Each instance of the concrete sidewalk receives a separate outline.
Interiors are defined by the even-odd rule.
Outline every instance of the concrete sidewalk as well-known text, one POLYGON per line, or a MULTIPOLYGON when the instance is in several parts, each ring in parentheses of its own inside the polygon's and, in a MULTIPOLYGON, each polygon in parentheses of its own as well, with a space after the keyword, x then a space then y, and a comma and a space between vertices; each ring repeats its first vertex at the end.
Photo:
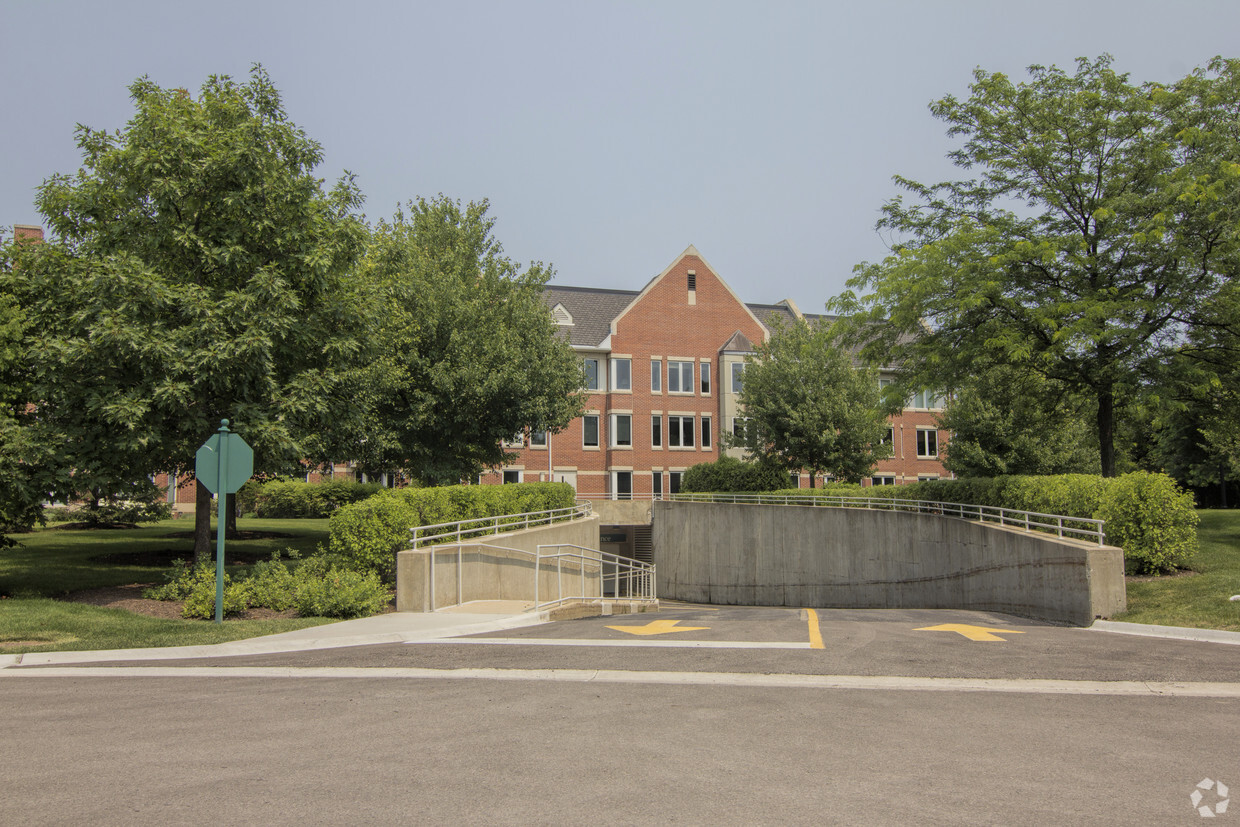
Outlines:
POLYGON ((490 601, 470 612, 457 607, 451 612, 420 613, 396 612, 311 627, 284 633, 209 645, 153 648, 30 653, 0 656, 0 667, 84 663, 110 661, 164 660, 276 653, 428 640, 499 631, 549 622, 549 612, 522 611, 523 603, 490 601))

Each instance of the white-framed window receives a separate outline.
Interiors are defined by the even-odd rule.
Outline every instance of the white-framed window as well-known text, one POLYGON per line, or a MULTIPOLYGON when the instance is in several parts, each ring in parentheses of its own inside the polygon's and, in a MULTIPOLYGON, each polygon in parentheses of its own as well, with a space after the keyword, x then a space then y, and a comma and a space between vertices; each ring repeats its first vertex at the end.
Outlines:
POLYGON ((935 392, 926 390, 922 390, 915 393, 911 401, 911 407, 915 409, 935 410, 942 409, 943 406, 941 397, 935 392))
POLYGON ((521 470, 511 470, 507 469, 503 471, 503 484, 516 484, 521 482, 521 470))
POLYGON ((531 430, 529 437, 529 444, 531 448, 547 448, 548 432, 545 430, 531 430))
POLYGON ((699 365, 700 371, 701 395, 710 395, 711 389, 711 367, 709 362, 703 362, 699 365))
POLYGON ((680 492, 683 472, 679 471, 671 471, 669 474, 669 494, 676 494, 680 492))
POLYGON ((936 429, 925 429, 919 428, 917 431, 917 454, 918 458, 937 458, 938 454, 938 433, 936 429))
POLYGON ((935 481, 939 479, 939 474, 918 474, 918 482, 922 482, 935 481))
POLYGON ((652 393, 660 393, 662 388, 662 360, 651 360, 650 388, 652 393))
POLYGON ((661 448, 663 444, 662 441, 662 414, 653 414, 651 417, 651 443, 653 448, 661 448))
POLYGON ((732 433, 734 438, 742 442, 745 440, 749 419, 746 417, 734 417, 732 420, 732 433))
POLYGON ((874 486, 895 485, 895 477, 888 475, 876 475, 871 478, 871 484, 874 486))
POLYGON ((701 447, 705 449, 712 447, 712 417, 703 415, 701 418, 701 447))
POLYGON ((663 474, 659 471, 654 471, 652 474, 652 495, 654 499, 661 499, 663 492, 663 474))
POLYGON ((631 364, 631 359, 625 358, 615 358, 611 360, 611 387, 613 391, 631 391, 632 387, 631 364))
POLYGON ((599 416, 596 414, 587 414, 583 416, 583 447, 599 447, 599 416))
POLYGON ((745 368, 745 364, 740 362, 735 362, 731 364, 731 393, 736 394, 741 393, 743 386, 743 373, 745 368))
POLYGON ((887 427, 884 435, 880 440, 880 445, 894 445, 894 427, 887 427))
POLYGON ((613 499, 622 500, 631 500, 633 491, 632 484, 633 471, 614 471, 612 474, 612 485, 613 499))
POLYGON ((525 444, 525 438, 523 433, 519 433, 508 439, 502 440, 502 446, 506 448, 523 448, 525 444))
POLYGON ((600 360, 597 358, 585 358, 583 361, 583 369, 585 376, 585 389, 591 391, 597 391, 601 390, 600 360))
POLYGON ((610 428, 611 442, 611 447, 632 447, 632 414, 611 414, 610 428))
POLYGON ((693 377, 694 370, 692 361, 673 361, 669 360, 668 365, 668 393, 692 394, 694 390, 693 377))
POLYGON ((668 447, 693 447, 695 443, 694 435, 695 423, 695 416, 676 416, 668 415, 668 447))

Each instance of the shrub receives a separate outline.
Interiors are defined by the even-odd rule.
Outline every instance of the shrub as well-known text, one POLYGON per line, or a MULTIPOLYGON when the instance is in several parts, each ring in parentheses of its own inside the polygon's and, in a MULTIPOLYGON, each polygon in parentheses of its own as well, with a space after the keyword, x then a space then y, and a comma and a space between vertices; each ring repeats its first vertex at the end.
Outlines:
MULTIPOLYGON (((188 619, 214 619, 217 591, 214 566, 204 565, 194 569, 191 592, 186 596, 181 616, 188 619)), ((244 612, 247 608, 245 589, 238 584, 234 584, 229 575, 225 573, 224 580, 222 616, 227 617, 235 616, 244 612)))
MULTIPOLYGON (((264 607, 280 612, 293 608, 296 601, 297 577, 280 558, 280 552, 276 551, 269 560, 257 562, 240 585, 244 592, 246 604, 251 607, 264 607)), ((290 549, 290 556, 296 557, 297 552, 290 549)))
POLYGON ((366 573, 331 565, 320 571, 311 566, 310 560, 298 569, 296 580, 295 606, 300 615, 340 618, 352 618, 372 615, 383 611, 392 598, 392 592, 383 586, 378 575, 372 572, 366 573))
POLYGON ((681 491, 686 493, 705 492, 769 492, 788 486, 788 473, 772 465, 743 461, 734 457, 724 455, 714 462, 702 463, 689 467, 684 473, 681 484, 681 491))
POLYGON ((142 596, 147 599, 166 601, 185 600, 193 590, 197 578, 201 569, 209 569, 210 577, 214 577, 214 564, 195 567, 187 560, 179 559, 173 561, 171 569, 163 575, 167 581, 164 586, 148 588, 142 592, 142 596))
POLYGON ((411 529, 417 526, 454 522, 474 518, 544 511, 573 506, 576 499, 575 490, 565 483, 525 483, 499 486, 470 485, 382 491, 369 499, 340 508, 331 518, 329 550, 347 561, 350 567, 358 571, 377 573, 384 582, 394 581, 396 553, 411 547, 411 529))
POLYGON ((330 520, 329 550, 345 559, 351 567, 359 571, 376 573, 387 582, 393 582, 395 571, 395 554, 399 551, 411 547, 411 527, 421 524, 418 511, 399 491, 384 491, 366 500, 340 509, 330 520))
POLYGON ((1099 507, 1098 516, 1105 520, 1108 541, 1123 548, 1127 565, 1134 573, 1159 573, 1187 565, 1197 548, 1196 528, 1198 520, 1192 495, 1185 492, 1167 475, 1144 472, 1135 472, 1110 480, 1099 507))
POLYGON ((325 480, 318 483, 309 483, 301 481, 274 480, 261 483, 248 483, 238 494, 238 503, 242 513, 254 513, 257 517, 272 518, 328 518, 342 506, 364 500, 385 489, 378 483, 361 483, 350 480, 325 480))

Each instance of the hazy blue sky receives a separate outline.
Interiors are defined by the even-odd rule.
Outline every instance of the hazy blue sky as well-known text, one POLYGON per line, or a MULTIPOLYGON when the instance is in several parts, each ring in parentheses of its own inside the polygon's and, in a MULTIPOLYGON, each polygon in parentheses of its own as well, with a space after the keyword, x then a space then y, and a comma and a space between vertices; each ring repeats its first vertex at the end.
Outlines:
POLYGON ((952 146, 926 104, 947 93, 965 94, 975 66, 1021 76, 1030 63, 1070 66, 1075 58, 1109 52, 1134 80, 1172 81, 1219 54, 1234 56, 1240 32, 1240 2, 1051 1, 1047 2, 570 2, 103 2, 0 2, 0 73, 6 90, 0 116, 0 225, 41 222, 33 206, 34 189, 46 176, 79 168, 73 125, 119 129, 133 114, 126 86, 143 73, 160 85, 197 89, 210 73, 244 77, 254 61, 262 62, 283 94, 288 114, 326 149, 321 175, 333 181, 345 168, 357 173, 371 219, 390 215, 400 201, 441 192, 466 201, 490 198, 498 236, 513 259, 553 262, 559 284, 639 289, 691 242, 745 300, 769 303, 790 296, 807 312, 819 312, 860 261, 882 258, 887 248, 873 225, 898 173, 929 182, 950 174, 943 156, 952 146))

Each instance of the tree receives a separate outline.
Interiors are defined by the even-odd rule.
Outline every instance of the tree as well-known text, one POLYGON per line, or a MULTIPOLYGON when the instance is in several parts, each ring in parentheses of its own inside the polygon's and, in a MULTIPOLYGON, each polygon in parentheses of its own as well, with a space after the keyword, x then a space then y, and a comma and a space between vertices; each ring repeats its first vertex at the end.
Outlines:
POLYGON ((535 262, 523 271, 506 256, 492 233, 494 219, 488 216, 488 202, 462 204, 443 196, 409 202, 407 216, 399 211, 391 222, 381 221, 375 228, 361 268, 377 321, 374 361, 356 379, 371 416, 355 455, 375 470, 397 469, 427 483, 453 483, 476 477, 482 469, 503 463, 507 455, 500 443, 528 430, 559 431, 581 412, 582 369, 569 344, 556 336, 556 327, 541 293, 553 270, 535 262))
POLYGON ((943 461, 946 470, 960 477, 989 477, 1014 474, 1037 475, 1098 472, 1098 452, 1084 403, 1056 382, 1031 372, 1022 372, 1007 365, 980 370, 953 393, 938 424, 952 434, 943 461))
POLYGON ((825 473, 841 481, 858 482, 869 474, 877 461, 891 455, 891 446, 884 442, 888 412, 881 407, 878 377, 875 371, 854 367, 848 352, 836 346, 828 325, 812 325, 803 320, 775 332, 768 342, 758 346, 754 356, 748 360, 739 401, 748 421, 741 441, 750 456, 764 458, 790 472, 808 470, 813 488, 816 475, 825 473))
MULTIPOLYGON (((361 354, 350 274, 365 238, 365 226, 354 213, 362 197, 347 174, 328 194, 313 171, 323 158, 321 148, 286 118, 277 90, 258 65, 244 86, 220 75, 209 78, 196 99, 180 89, 162 89, 144 77, 129 87, 136 111, 126 128, 113 133, 77 127, 84 165, 75 176, 56 175, 43 182, 36 201, 54 236, 52 242, 22 247, 3 287, 17 297, 36 335, 29 354, 39 420, 72 464, 76 489, 108 494, 160 471, 192 470, 195 449, 228 418, 255 450, 256 470, 274 473, 300 468, 303 460, 326 457, 353 415, 343 369, 361 354)), ((209 495, 199 485, 195 551, 209 553, 209 495)))
MULTIPOLYGON (((901 237, 890 256, 880 263, 858 265, 847 292, 832 301, 832 309, 850 316, 851 341, 863 343, 866 358, 899 365, 925 386, 951 388, 965 386, 976 364, 999 364, 1035 374, 1091 399, 1102 473, 1115 473, 1114 433, 1116 409, 1174 344, 1223 278, 1219 270, 1232 256, 1234 229, 1208 212, 1230 201, 1187 198, 1194 186, 1184 142, 1181 98, 1156 86, 1133 86, 1103 58, 1079 60, 1074 76, 1053 67, 1030 66, 1030 81, 1014 85, 1005 75, 977 69, 966 101, 949 96, 930 105, 933 114, 948 124, 948 135, 965 139, 948 157, 974 177, 928 186, 897 176, 896 181, 917 199, 911 206, 898 197, 886 205, 878 227, 901 237), (872 322, 885 323, 877 337, 872 322)), ((1190 166, 1200 170, 1208 161, 1196 157, 1190 166)))

